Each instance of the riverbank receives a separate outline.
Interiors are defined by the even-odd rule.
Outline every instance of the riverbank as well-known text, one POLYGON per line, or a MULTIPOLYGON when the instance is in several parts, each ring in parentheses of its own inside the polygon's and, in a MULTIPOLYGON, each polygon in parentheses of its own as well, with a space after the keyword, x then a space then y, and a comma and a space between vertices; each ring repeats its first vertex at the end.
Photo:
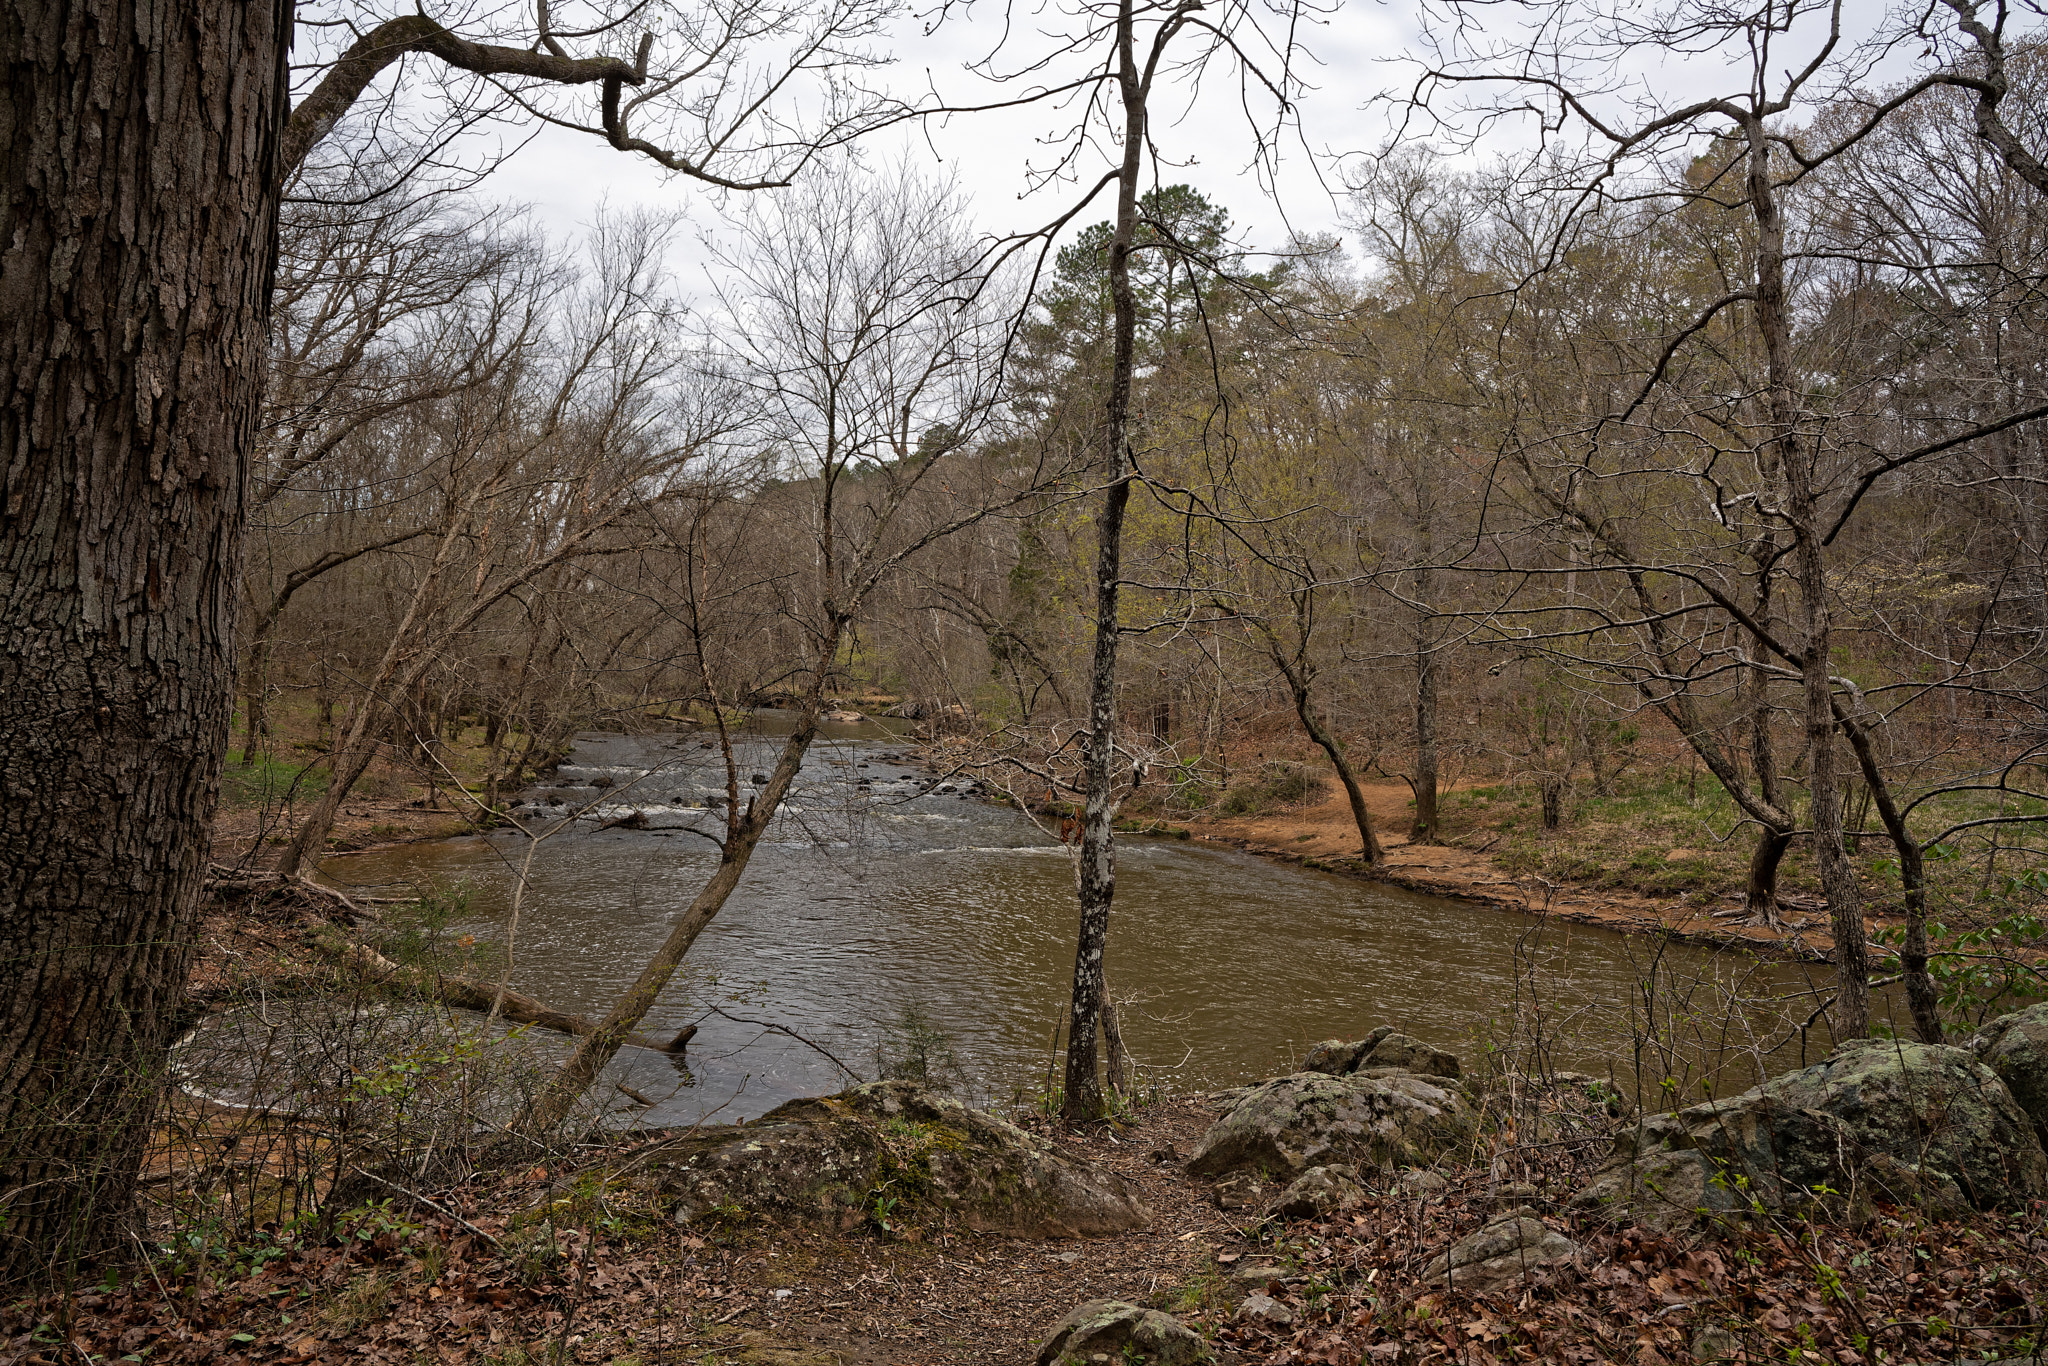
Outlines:
MULTIPOLYGON (((1688 940, 1792 959, 1824 959, 1833 948, 1825 911, 1810 894, 1787 893, 1782 929, 1741 919, 1738 898, 1725 889, 1727 878, 1701 873, 1695 885, 1654 896, 1623 888, 1554 879, 1495 854, 1501 832, 1474 820, 1460 821, 1442 844, 1413 843, 1403 832, 1412 820, 1412 806, 1405 783, 1364 784, 1365 797, 1386 857, 1377 869, 1362 860, 1355 821, 1343 794, 1335 792, 1319 803, 1242 817, 1191 817, 1173 822, 1193 839, 1330 872, 1385 881, 1414 891, 1633 933, 1666 933, 1688 940)), ((1677 845, 1677 860, 1665 846, 1645 846, 1665 867, 1701 858, 1695 851, 1677 845)), ((1866 919, 1872 931, 1892 922, 1881 916, 1866 919)), ((1450 793, 1446 805, 1455 805, 1461 793, 1450 793)), ((1490 790, 1475 784, 1466 794, 1490 790)))

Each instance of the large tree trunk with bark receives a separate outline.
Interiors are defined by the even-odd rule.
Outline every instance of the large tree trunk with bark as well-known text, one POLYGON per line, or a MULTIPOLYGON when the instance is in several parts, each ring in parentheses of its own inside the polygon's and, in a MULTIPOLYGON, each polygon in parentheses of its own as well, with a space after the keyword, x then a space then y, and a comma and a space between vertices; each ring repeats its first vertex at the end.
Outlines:
POLYGON ((121 0, 9 1, 0 10, 0 154, 6 168, 0 226, 0 794, 0 1277, 58 1273, 124 1232, 191 947, 219 766, 228 740, 244 482, 262 394, 284 104, 288 6, 261 0, 149 6, 121 0))

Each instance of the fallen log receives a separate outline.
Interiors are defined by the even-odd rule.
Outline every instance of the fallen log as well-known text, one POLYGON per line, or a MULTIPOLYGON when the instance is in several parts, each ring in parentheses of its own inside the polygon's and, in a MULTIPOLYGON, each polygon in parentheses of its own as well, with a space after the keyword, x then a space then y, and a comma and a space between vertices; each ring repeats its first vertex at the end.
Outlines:
MULTIPOLYGON (((477 1011, 575 1037, 584 1037, 597 1033, 597 1023, 584 1016, 569 1013, 501 985, 401 966, 360 942, 345 941, 339 946, 323 942, 323 952, 377 982, 402 986, 452 1007, 477 1011)), ((626 1035, 623 1043, 681 1059, 698 1026, 690 1024, 666 1042, 636 1033, 626 1035)))

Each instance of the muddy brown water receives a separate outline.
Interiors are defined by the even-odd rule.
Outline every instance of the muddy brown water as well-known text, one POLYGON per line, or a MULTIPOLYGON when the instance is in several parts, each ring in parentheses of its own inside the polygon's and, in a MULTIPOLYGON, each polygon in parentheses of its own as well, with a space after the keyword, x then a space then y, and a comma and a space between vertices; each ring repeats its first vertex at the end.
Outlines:
MULTIPOLYGON (((599 1089, 621 1117, 659 1125, 757 1116, 790 1097, 838 1090, 851 1070, 865 1078, 923 1048, 927 1066, 985 1102, 1029 1101, 1048 1085, 1070 977, 1076 917, 1069 853, 1016 810, 967 792, 939 790, 877 723, 827 727, 771 836, 644 1026, 650 1036, 698 1024, 685 1069, 656 1053, 625 1049, 599 1089), (626 1103, 615 1080, 658 1102, 648 1111, 626 1103)), ((1626 1090, 1674 1083, 1695 1092, 1708 1055, 1727 1058, 1722 1089, 1826 1053, 1825 1034, 1800 1030, 1829 971, 1549 921, 1168 838, 1121 838, 1108 970, 1132 1048, 1155 1083, 1228 1085, 1291 1068, 1309 1043, 1389 1022, 1482 1066, 1489 1048, 1539 1046, 1544 1065, 1613 1077, 1626 1090)), ((722 782, 713 751, 694 736, 585 735, 556 775, 520 800, 521 829, 332 858, 321 869, 334 884, 363 890, 466 885, 469 910, 451 932, 511 947, 511 985, 562 1008, 599 1015, 634 978, 712 868, 722 782), (509 920, 522 866, 529 871, 515 931, 509 920)), ((778 741, 773 716, 743 744, 742 778, 766 773, 778 741)))

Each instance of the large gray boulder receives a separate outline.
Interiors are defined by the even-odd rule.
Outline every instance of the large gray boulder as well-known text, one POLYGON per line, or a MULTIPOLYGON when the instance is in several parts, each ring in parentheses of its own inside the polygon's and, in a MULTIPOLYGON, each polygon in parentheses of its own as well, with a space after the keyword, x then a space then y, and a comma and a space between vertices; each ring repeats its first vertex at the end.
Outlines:
POLYGON ((1380 1025, 1362 1039, 1347 1041, 1336 1039, 1323 1040, 1310 1048, 1299 1069, 1304 1072, 1320 1072, 1332 1075, 1345 1075, 1356 1070, 1363 1058, 1383 1039, 1395 1031, 1392 1025, 1380 1025))
POLYGON ((1398 1071, 1454 1079, 1462 1075, 1458 1056, 1396 1031, 1393 1027, 1383 1024, 1358 1041, 1326 1040, 1313 1045, 1301 1064, 1300 1071, 1342 1076, 1360 1072, 1375 1075, 1398 1071))
POLYGON ((1984 1209, 2016 1207, 2048 1191, 2048 1159, 2030 1121, 1997 1075, 1966 1050, 1890 1040, 1864 1040, 1845 1044, 1821 1064, 1782 1075, 1739 1095, 1652 1118, 1617 1140, 1615 1151, 1574 1202, 1671 1229, 1698 1217, 1746 1209, 1752 1198, 1769 1208, 1797 1210, 1819 1203, 1880 1199, 1899 1203, 1984 1209))
POLYGON ((1037 1366, 1094 1366, 1098 1363, 1147 1363, 1151 1366, 1188 1366, 1213 1361, 1215 1356, 1203 1338, 1178 1320, 1163 1312, 1112 1299, 1087 1302, 1066 1315, 1054 1328, 1036 1355, 1037 1366))
POLYGON ((1123 1178, 1096 1165, 1058 1152, 1050 1144, 1002 1120, 911 1082, 891 1081, 866 1084, 833 1096, 792 1101, 747 1125, 704 1129, 646 1151, 646 1168, 656 1189, 675 1200, 680 1222, 720 1217, 764 1217, 851 1227, 865 1220, 892 1226, 943 1213, 969 1229, 1030 1237, 1101 1236, 1147 1225, 1151 1216, 1123 1178))
POLYGON ((2022 1110, 2028 1115, 2043 1143, 2048 1145, 2048 1002, 1991 1020, 1969 1044, 1971 1050, 2001 1078, 2022 1110))
POLYGON ((1241 1172, 1291 1180, 1313 1167, 1341 1164, 1363 1169, 1428 1164, 1445 1152, 1471 1140, 1477 1119, 1469 1098, 1456 1085, 1438 1079, 1402 1074, 1373 1077, 1298 1073, 1248 1088, 1230 1111, 1207 1132, 1186 1167, 1193 1176, 1218 1177, 1241 1172))
POLYGON ((1461 1063, 1456 1055, 1400 1033, 1390 1032, 1378 1040, 1360 1060, 1355 1070, 1360 1073, 1377 1074, 1384 1070, 1407 1071, 1418 1075, 1457 1079, 1461 1074, 1461 1063))
POLYGON ((1424 1268, 1423 1281, 1473 1293, 1496 1293, 1507 1289, 1534 1273, 1578 1255, 1578 1246, 1531 1214, 1519 1212, 1495 1220, 1456 1242, 1424 1268))

